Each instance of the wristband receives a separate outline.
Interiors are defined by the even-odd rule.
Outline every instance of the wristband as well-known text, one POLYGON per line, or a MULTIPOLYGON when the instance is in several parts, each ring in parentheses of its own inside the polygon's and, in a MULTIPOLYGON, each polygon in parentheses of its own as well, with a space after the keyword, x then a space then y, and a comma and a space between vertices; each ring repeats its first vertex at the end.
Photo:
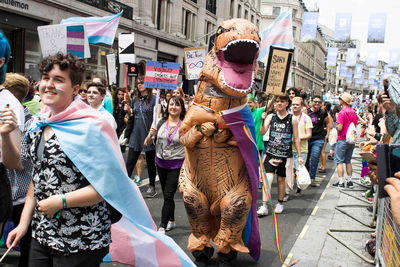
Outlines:
POLYGON ((65 194, 62 194, 62 197, 63 209, 66 209, 67 207, 66 199, 65 194))
POLYGON ((197 132, 198 130, 200 133, 200 125, 196 125, 197 132))

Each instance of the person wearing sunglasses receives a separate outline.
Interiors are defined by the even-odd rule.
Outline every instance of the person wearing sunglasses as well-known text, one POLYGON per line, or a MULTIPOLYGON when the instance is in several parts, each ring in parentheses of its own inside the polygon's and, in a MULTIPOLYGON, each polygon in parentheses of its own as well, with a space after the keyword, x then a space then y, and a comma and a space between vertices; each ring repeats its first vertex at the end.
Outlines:
POLYGON ((80 98, 84 103, 89 104, 87 98, 87 83, 91 82, 89 81, 82 83, 81 89, 78 91, 80 98))
POLYGON ((305 165, 309 172, 311 180, 311 186, 315 187, 319 186, 315 181, 316 174, 320 159, 320 156, 326 139, 327 140, 330 133, 331 127, 327 112, 321 108, 322 100, 321 96, 316 95, 312 98, 311 107, 307 112, 310 117, 313 124, 312 132, 312 136, 309 140, 308 145, 308 151, 307 160, 305 165), (329 125, 325 132, 325 125, 329 125))

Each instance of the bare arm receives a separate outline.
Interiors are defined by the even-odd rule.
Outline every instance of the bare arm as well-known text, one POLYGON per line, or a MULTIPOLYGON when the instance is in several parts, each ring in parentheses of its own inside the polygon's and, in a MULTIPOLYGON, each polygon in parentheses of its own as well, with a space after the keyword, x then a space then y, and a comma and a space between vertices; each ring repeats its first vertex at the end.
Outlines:
POLYGON ((15 114, 9 107, 5 107, 1 114, 0 130, 1 138, 1 142, 0 144, 2 160, 5 167, 11 170, 14 169, 21 171, 24 169, 22 164, 20 152, 21 133, 17 126, 17 118, 15 114))
POLYGON ((294 118, 293 119, 292 123, 293 127, 293 139, 295 143, 296 148, 299 158, 301 158, 301 151, 300 140, 298 132, 298 120, 294 118))
POLYGON ((326 134, 325 140, 327 140, 330 134, 331 129, 333 128, 333 124, 331 119, 329 118, 331 118, 329 114, 328 115, 324 120, 325 124, 326 122, 327 128, 327 136, 326 134))
POLYGON ((311 138, 312 136, 312 128, 307 128, 306 131, 306 135, 302 138, 299 140, 307 140, 311 138))
POLYGON ((341 124, 337 123, 336 126, 336 127, 338 131, 339 132, 343 130, 343 124, 341 124))
POLYGON ((267 131, 265 127, 265 122, 267 115, 266 111, 265 113, 264 111, 262 114, 262 121, 260 127, 260 135, 263 136, 265 135, 267 131))

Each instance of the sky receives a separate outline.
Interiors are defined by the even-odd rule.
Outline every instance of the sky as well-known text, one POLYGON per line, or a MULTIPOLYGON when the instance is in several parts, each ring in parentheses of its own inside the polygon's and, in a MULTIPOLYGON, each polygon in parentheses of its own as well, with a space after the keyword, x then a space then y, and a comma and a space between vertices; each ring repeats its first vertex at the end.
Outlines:
POLYGON ((393 48, 400 48, 400 0, 303 0, 309 10, 314 9, 315 2, 319 8, 319 23, 328 27, 334 30, 335 26, 336 13, 352 13, 352 22, 351 39, 356 39, 360 40, 360 51, 359 51, 361 59, 365 60, 369 48, 377 48, 379 52, 378 59, 388 62, 389 54, 389 50, 393 48), (385 42, 386 43, 380 44, 367 43, 368 25, 369 17, 370 13, 387 13, 386 25, 385 42))

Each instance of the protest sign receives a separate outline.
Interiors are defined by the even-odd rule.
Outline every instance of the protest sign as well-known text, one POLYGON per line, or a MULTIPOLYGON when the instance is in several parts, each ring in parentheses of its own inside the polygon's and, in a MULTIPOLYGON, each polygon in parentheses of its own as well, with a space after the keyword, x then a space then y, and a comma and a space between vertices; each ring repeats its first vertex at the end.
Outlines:
POLYGON ((198 79, 201 70, 203 66, 205 57, 207 53, 207 47, 203 46, 204 47, 188 48, 184 48, 185 60, 185 71, 186 79, 189 80, 194 80, 198 79))
POLYGON ((293 54, 294 49, 288 49, 271 46, 270 48, 263 84, 263 91, 270 94, 275 95, 283 95, 285 94, 288 77, 291 62, 293 54))
POLYGON ((173 62, 167 62, 147 61, 146 66, 146 75, 144 81, 144 86, 147 88, 151 88, 164 89, 175 90, 177 87, 179 71, 180 71, 180 64, 173 62))
POLYGON ((118 42, 119 52, 119 62, 120 64, 125 63, 135 63, 134 39, 134 33, 123 33, 119 34, 118 42))
POLYGON ((115 84, 117 83, 116 78, 117 73, 116 70, 115 54, 110 54, 106 55, 107 62, 108 80, 108 84, 110 85, 115 84))
POLYGON ((85 58, 90 58, 90 51, 86 29, 84 25, 56 24, 54 25, 42 26, 38 26, 37 29, 38 33, 43 57, 53 56, 60 52, 65 54, 69 52, 78 57, 85 58))

